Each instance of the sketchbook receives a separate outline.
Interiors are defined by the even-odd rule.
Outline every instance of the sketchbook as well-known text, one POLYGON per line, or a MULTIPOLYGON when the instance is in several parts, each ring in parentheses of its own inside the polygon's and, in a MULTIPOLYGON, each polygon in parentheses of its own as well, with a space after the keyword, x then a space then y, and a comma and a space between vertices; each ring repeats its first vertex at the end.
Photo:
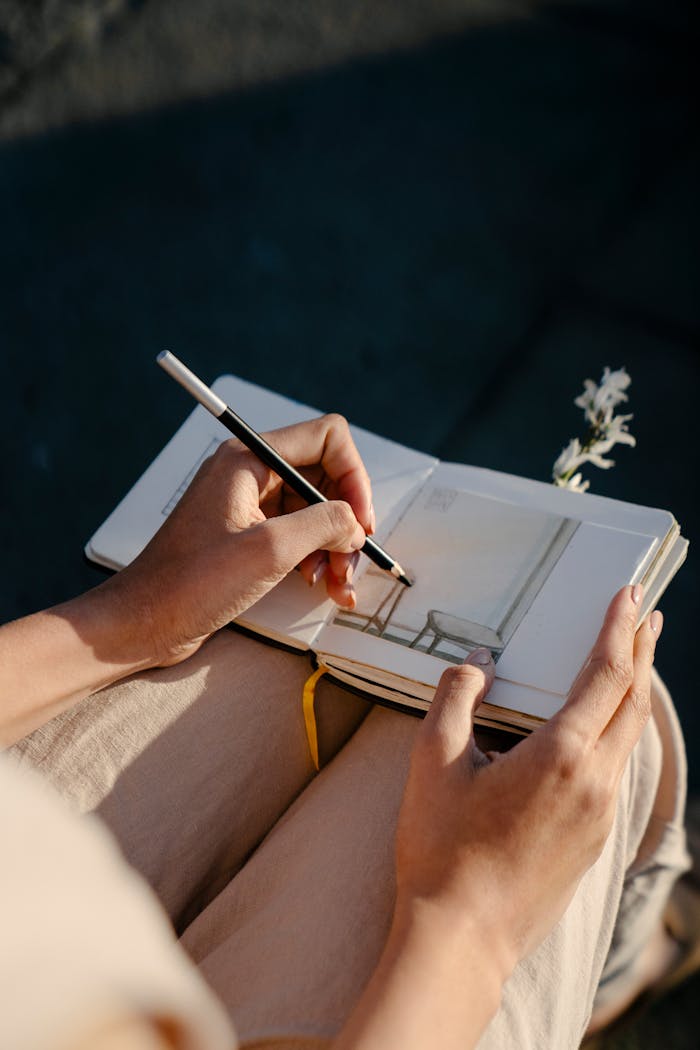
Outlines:
MULTIPOLYGON (((335 679, 386 704, 416 711, 427 709, 441 674, 448 664, 461 662, 478 646, 488 646, 496 659, 496 679, 477 716, 480 723, 525 733, 558 711, 593 644, 611 596, 624 584, 642 582, 646 592, 640 619, 650 612, 686 556, 687 545, 672 514, 472 466, 448 463, 353 426, 352 434, 371 477, 377 524, 375 539, 416 578, 410 589, 363 557, 355 573, 357 605, 351 613, 326 599, 322 582, 312 589, 294 572, 235 622, 271 641, 310 651, 335 679)), ((229 436, 227 429, 199 405, 88 542, 84 551, 91 561, 117 571, 138 555, 178 502, 202 462, 229 436)), ((235 377, 221 376, 212 389, 259 432, 312 418, 318 411, 235 377)))

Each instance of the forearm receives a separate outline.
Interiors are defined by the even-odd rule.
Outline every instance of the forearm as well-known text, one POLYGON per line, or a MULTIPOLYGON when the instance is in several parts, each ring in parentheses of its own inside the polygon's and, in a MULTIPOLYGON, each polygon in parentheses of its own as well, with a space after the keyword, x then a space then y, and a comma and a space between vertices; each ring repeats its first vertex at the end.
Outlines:
POLYGON ((130 611, 116 579, 67 602, 0 627, 0 745, 6 747, 94 692, 136 671, 154 664, 142 613, 137 617, 130 611))
POLYGON ((415 907, 409 913, 396 915, 380 962, 358 1005, 333 1046, 334 1050, 423 1050, 427 1046, 448 1050, 466 1050, 475 1045, 500 1004, 502 986, 511 967, 505 956, 488 943, 483 931, 465 914, 456 922, 448 920, 431 906, 415 907))

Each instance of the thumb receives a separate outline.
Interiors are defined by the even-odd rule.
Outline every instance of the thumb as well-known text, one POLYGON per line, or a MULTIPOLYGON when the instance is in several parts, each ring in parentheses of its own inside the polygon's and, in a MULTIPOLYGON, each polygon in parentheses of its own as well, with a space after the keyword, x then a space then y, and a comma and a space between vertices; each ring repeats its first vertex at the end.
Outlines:
POLYGON ((267 519, 258 529, 264 529, 272 558, 280 575, 285 575, 311 553, 318 550, 340 551, 346 553, 361 549, 366 539, 365 532, 358 522, 349 504, 342 501, 328 501, 323 503, 309 506, 294 512, 267 519))
POLYGON ((464 664, 452 666, 443 673, 424 723, 425 729, 441 752, 443 761, 448 762, 476 749, 473 733, 474 712, 489 691, 495 676, 495 667, 490 651, 484 647, 472 652, 464 664))

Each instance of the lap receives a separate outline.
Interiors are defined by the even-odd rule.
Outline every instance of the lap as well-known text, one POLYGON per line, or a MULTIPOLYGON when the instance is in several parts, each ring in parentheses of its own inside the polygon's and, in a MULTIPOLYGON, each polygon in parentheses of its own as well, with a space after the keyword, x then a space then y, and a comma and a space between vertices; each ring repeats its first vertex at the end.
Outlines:
MULTIPOLYGON (((352 1008, 378 960, 391 921, 394 891, 393 833, 418 720, 376 707, 344 748, 295 803, 229 885, 186 930, 181 941, 231 1013, 244 1045, 277 1047, 317 1045, 333 1037, 352 1008)), ((482 1039, 483 1050, 499 1047, 577 1046, 588 1019, 614 931, 627 875, 653 814, 663 756, 656 726, 651 722, 627 767, 621 789, 613 832, 598 863, 586 874, 567 913, 538 951, 518 968, 505 989, 502 1009, 482 1039)))
MULTIPOLYGON (((15 757, 38 768, 81 811, 97 810, 116 834, 128 859, 148 878, 179 927, 188 925, 182 941, 229 1009, 244 1040, 279 1047, 320 1045, 334 1035, 359 995, 380 954, 391 919, 394 880, 393 833, 418 720, 376 707, 361 724, 367 705, 321 681, 317 707, 324 760, 341 750, 315 778, 302 725, 301 690, 310 668, 307 660, 224 630, 183 665, 132 677, 53 721, 14 748, 15 757)), ((503 1008, 485 1036, 484 1047, 528 1046, 527 1033, 558 1030, 561 1046, 572 1045, 586 1020, 615 925, 627 870, 635 856, 653 808, 660 763, 658 735, 652 723, 626 770, 613 834, 600 861, 585 878, 568 913, 536 955, 520 967, 505 989, 503 1008)), ((668 821, 668 792, 659 791, 659 819, 668 821)))
MULTIPOLYGON (((229 629, 215 635, 200 651, 181 665, 137 675, 101 692, 36 731, 11 750, 17 760, 35 768, 80 812, 96 812, 115 834, 127 859, 151 883, 174 922, 181 927, 228 881, 314 775, 303 722, 301 690, 311 670, 308 658, 274 648, 229 629)), ((319 684, 316 703, 321 753, 326 760, 345 742, 365 715, 368 704, 323 682, 319 684)))

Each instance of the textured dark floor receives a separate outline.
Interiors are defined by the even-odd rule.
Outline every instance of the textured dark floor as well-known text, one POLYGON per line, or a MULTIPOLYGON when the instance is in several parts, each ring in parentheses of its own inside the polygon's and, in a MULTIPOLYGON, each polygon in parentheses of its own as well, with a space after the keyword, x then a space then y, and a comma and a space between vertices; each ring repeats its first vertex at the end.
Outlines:
MULTIPOLYGON (((208 379, 230 370, 439 455, 546 479, 558 450, 580 427, 572 397, 605 365, 629 367, 636 450, 621 449, 615 470, 591 476, 594 491, 672 509, 692 542, 698 533, 698 276, 700 150, 695 129, 697 35, 693 3, 593 3, 485 5, 458 0, 398 5, 203 1, 130 2, 16 3, 0 0, 0 288, 3 582, 0 615, 10 617, 68 596, 98 578, 81 560, 81 546, 190 409, 152 363, 158 350, 169 346, 208 379)), ((657 663, 673 689, 687 736, 692 785, 700 790, 700 713, 695 704, 693 623, 698 621, 698 573, 693 553, 662 604, 668 620, 657 663)), ((699 1018, 695 982, 614 1047, 695 1048, 699 1018)))

